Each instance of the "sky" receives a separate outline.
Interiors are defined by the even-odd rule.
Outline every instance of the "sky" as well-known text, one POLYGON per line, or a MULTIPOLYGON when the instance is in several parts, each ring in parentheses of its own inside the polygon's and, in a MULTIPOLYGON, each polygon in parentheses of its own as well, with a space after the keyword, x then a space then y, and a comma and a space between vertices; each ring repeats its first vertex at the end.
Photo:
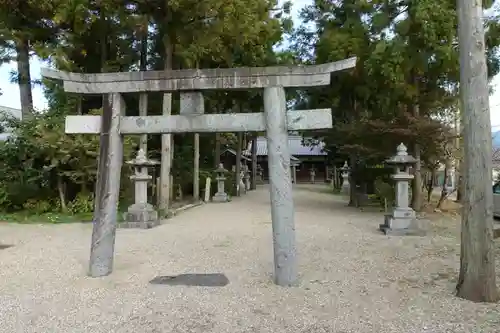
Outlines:
MULTIPOLYGON (((16 84, 10 83, 10 73, 17 68, 17 64, 14 62, 9 62, 11 63, 0 65, 0 88, 3 94, 0 98, 0 106, 5 106, 13 108, 20 108, 20 99, 18 86, 16 84)), ((491 80, 491 84, 494 92, 490 96, 490 110, 492 127, 493 131, 500 130, 500 75, 498 75, 491 80)), ((42 110, 47 107, 47 102, 44 96, 42 87, 38 86, 33 88, 33 100, 35 109, 42 110)), ((312 0, 292 0, 292 15, 297 25, 299 22, 298 16, 301 9, 312 2, 312 0)), ((33 80, 40 79, 40 70, 44 65, 38 58, 34 57, 31 61, 31 74, 33 80)))

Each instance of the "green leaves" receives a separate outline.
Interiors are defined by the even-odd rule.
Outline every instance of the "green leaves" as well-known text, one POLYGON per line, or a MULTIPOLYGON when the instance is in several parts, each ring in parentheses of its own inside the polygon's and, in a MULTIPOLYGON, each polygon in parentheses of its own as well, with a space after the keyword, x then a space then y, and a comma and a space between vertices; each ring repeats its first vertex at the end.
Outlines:
MULTIPOLYGON (((97 167, 97 153, 99 149, 99 135, 65 135, 64 130, 64 116, 48 113, 43 115, 36 115, 30 119, 21 122, 13 118, 7 118, 3 120, 9 128, 13 129, 13 135, 5 142, 0 143, 0 197, 4 188, 9 197, 2 206, 0 201, 0 209, 17 209, 30 199, 38 199, 51 200, 59 197, 55 182, 59 177, 70 186, 76 185, 86 188, 95 182, 97 167), (27 185, 31 186, 31 190, 25 191, 27 185)), ((127 137, 124 144, 124 153, 125 159, 130 158, 132 151, 136 144, 133 138, 127 137)))
MULTIPOLYGON (((425 151, 439 151, 442 140, 447 140, 447 131, 436 117, 453 108, 457 99, 457 86, 459 74, 458 51, 456 47, 456 1, 420 0, 398 0, 360 1, 346 0, 339 2, 316 0, 312 6, 307 7, 303 14, 305 20, 316 24, 317 28, 314 35, 304 29, 298 29, 296 46, 299 54, 311 54, 310 47, 314 49, 312 62, 321 63, 338 60, 356 55, 359 60, 355 70, 336 74, 329 89, 311 92, 302 98, 309 107, 333 107, 334 130, 323 132, 330 151, 341 152, 358 155, 366 161, 372 158, 377 162, 393 153, 397 144, 404 142, 411 147, 412 143, 419 142, 425 151), (415 104, 419 106, 419 115, 414 113, 415 104)), ((499 45, 500 30, 495 24, 499 21, 494 18, 486 42, 493 47, 489 51, 491 74, 496 73, 499 64, 496 60, 494 46, 499 45)))

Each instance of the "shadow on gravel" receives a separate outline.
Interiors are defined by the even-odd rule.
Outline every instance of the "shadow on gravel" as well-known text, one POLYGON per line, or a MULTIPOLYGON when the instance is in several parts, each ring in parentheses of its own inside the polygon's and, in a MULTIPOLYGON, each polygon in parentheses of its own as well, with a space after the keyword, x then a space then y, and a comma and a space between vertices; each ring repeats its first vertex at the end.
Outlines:
POLYGON ((229 281, 227 277, 223 274, 216 273, 214 274, 183 274, 175 276, 158 276, 149 282, 152 284, 168 285, 175 286, 181 285, 188 286, 213 287, 222 287, 228 285, 229 281))

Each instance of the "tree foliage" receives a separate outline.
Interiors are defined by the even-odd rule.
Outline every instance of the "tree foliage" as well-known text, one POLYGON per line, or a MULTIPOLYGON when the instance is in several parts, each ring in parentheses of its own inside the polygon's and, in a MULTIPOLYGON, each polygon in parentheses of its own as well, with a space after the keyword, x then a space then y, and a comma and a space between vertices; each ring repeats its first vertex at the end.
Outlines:
MULTIPOLYGON (((417 143, 423 164, 428 167, 444 160, 444 149, 454 137, 449 124, 443 121, 457 113, 458 63, 455 1, 421 0, 330 1, 316 0, 300 14, 306 24, 297 26, 291 33, 290 2, 279 5, 276 0, 212 0, 204 1, 182 0, 165 1, 161 0, 30 0, 26 2, 12 1, 0 8, 0 61, 9 61, 19 56, 20 46, 26 46, 30 56, 36 55, 55 68, 68 71, 87 73, 139 70, 141 55, 147 60, 147 69, 164 69, 166 60, 166 47, 172 47, 172 68, 254 66, 323 63, 356 56, 358 61, 355 69, 334 74, 329 88, 286 91, 296 108, 328 107, 333 109, 334 129, 315 133, 315 138, 325 141, 330 160, 339 167, 346 160, 358 167, 378 165, 395 152, 396 146, 403 141, 412 151, 417 143), (290 47, 276 49, 289 32, 290 47)), ((21 209, 23 200, 14 198, 12 187, 15 183, 38 187, 36 191, 20 191, 34 196, 31 200, 62 201, 58 189, 60 179, 66 187, 63 201, 72 202, 79 192, 92 191, 96 168, 97 136, 64 135, 62 126, 64 115, 96 113, 102 106, 102 96, 76 96, 65 93, 58 82, 43 81, 50 109, 25 122, 13 124, 16 135, 2 145, 4 203, 0 205, 6 209, 21 209), (24 172, 15 167, 17 162, 26 167, 24 172)), ((245 92, 206 92, 206 112, 262 111, 262 97, 259 91, 245 92)), ((176 135, 173 168, 177 183, 186 189, 190 188, 193 143, 191 135, 176 135)), ((500 35, 499 18, 492 14, 486 20, 489 69, 490 77, 498 73, 500 64, 497 54, 500 35)), ((214 135, 203 135, 201 141, 201 166, 208 172, 214 166, 214 135)), ((160 94, 150 94, 148 115, 161 114, 162 98, 160 94)), ((151 158, 160 158, 160 136, 150 136, 148 144, 151 158)), ((129 115, 138 115, 138 95, 125 96, 129 115)), ((18 83, 30 92, 31 79, 20 74, 25 67, 20 67, 18 83)), ((224 145, 235 146, 234 136, 228 133, 224 145)), ((173 114, 178 112, 178 97, 174 95, 173 114)), ((131 137, 130 150, 137 140, 131 137)), ((30 104, 27 94, 23 101, 30 104)))
MULTIPOLYGON (((333 108, 334 128, 318 134, 326 140, 327 148, 339 167, 346 159, 354 165, 378 164, 394 153, 397 145, 403 141, 410 149, 410 153, 415 153, 414 148, 418 145, 423 164, 429 166, 436 162, 445 163, 447 158, 443 148, 456 134, 445 120, 450 118, 450 114, 457 111, 459 70, 456 10, 456 1, 421 0, 337 1, 316 0, 302 11, 302 17, 308 25, 296 29, 293 48, 307 63, 323 63, 357 56, 358 61, 355 69, 334 75, 329 89, 314 90, 301 95, 301 104, 310 107, 329 107, 333 108)), ((492 16, 487 22, 487 36, 489 68, 490 77, 498 74, 499 19, 492 16)))
MULTIPOLYGON (((169 43, 173 48, 173 68, 248 66, 263 66, 288 61, 274 52, 273 46, 281 41, 283 33, 290 29, 289 2, 279 6, 275 0, 228 1, 214 0, 207 1, 177 0, 173 1, 115 0, 59 0, 39 1, 31 0, 26 3, 14 1, 0 8, 0 61, 13 61, 20 52, 16 45, 20 39, 28 47, 29 55, 36 55, 53 67, 67 71, 88 73, 138 70, 141 52, 145 53, 148 69, 164 69, 166 47, 169 43)), ((0 208, 7 210, 33 208, 33 203, 42 202, 39 206, 55 210, 66 209, 71 210, 71 202, 87 198, 94 188, 99 136, 63 134, 64 116, 68 114, 92 114, 101 112, 102 100, 101 96, 76 96, 64 93, 60 84, 46 79, 43 84, 50 109, 22 122, 7 120, 3 121, 14 130, 14 135, 1 145, 3 177, 0 181, 4 200, 0 202, 0 208), (33 188, 26 192, 25 187, 33 188)), ((174 181, 186 190, 192 187, 193 144, 191 135, 175 135, 174 181)), ((243 110, 260 110, 259 97, 256 93, 209 93, 205 97, 208 112, 231 112, 236 102, 243 110)), ((212 172, 214 136, 201 135, 201 166, 208 172, 212 172)), ((162 97, 158 94, 150 94, 148 114, 160 114, 162 97)), ((148 146, 150 157, 159 159, 160 147, 159 136, 150 136, 148 146)), ((127 109, 130 115, 138 115, 138 96, 126 96, 127 109)), ((27 91, 31 91, 31 79, 22 79, 20 67, 18 84, 25 84, 27 91)), ((127 142, 127 154, 137 145, 136 137, 131 137, 127 142)), ((178 112, 178 99, 174 99, 174 114, 178 112)), ((234 140, 227 140, 226 145, 235 145, 234 140)), ((91 204, 82 204, 81 207, 93 208, 91 204)), ((29 56, 23 68, 29 68, 29 56)), ((128 177, 123 176, 124 182, 129 183, 128 177)), ((232 138, 230 133, 224 137, 232 138)))

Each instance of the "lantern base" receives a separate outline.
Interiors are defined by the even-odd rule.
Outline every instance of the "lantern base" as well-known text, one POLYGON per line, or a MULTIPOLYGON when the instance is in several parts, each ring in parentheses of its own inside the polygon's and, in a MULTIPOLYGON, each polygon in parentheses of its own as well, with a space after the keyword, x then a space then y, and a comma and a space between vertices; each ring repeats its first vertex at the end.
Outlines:
POLYGON ((379 228, 385 235, 406 236, 425 236, 426 234, 425 229, 421 227, 422 221, 414 217, 405 218, 403 217, 395 217, 391 214, 387 214, 389 215, 385 215, 385 220, 384 224, 379 224, 379 228))
POLYGON ((242 194, 246 194, 247 190, 245 183, 244 183, 242 179, 239 184, 239 188, 238 188, 240 196, 242 194))
POLYGON ((134 204, 128 207, 128 211, 124 215, 125 222, 118 224, 122 228, 132 228, 149 229, 160 225, 160 221, 158 217, 158 213, 151 204, 134 204))
POLYGON ((213 196, 212 201, 215 202, 227 202, 229 201, 229 197, 228 197, 227 193, 217 193, 213 196))
POLYGON ((349 183, 345 183, 343 184, 342 185, 341 190, 341 194, 345 195, 349 195, 350 193, 350 187, 349 183))

